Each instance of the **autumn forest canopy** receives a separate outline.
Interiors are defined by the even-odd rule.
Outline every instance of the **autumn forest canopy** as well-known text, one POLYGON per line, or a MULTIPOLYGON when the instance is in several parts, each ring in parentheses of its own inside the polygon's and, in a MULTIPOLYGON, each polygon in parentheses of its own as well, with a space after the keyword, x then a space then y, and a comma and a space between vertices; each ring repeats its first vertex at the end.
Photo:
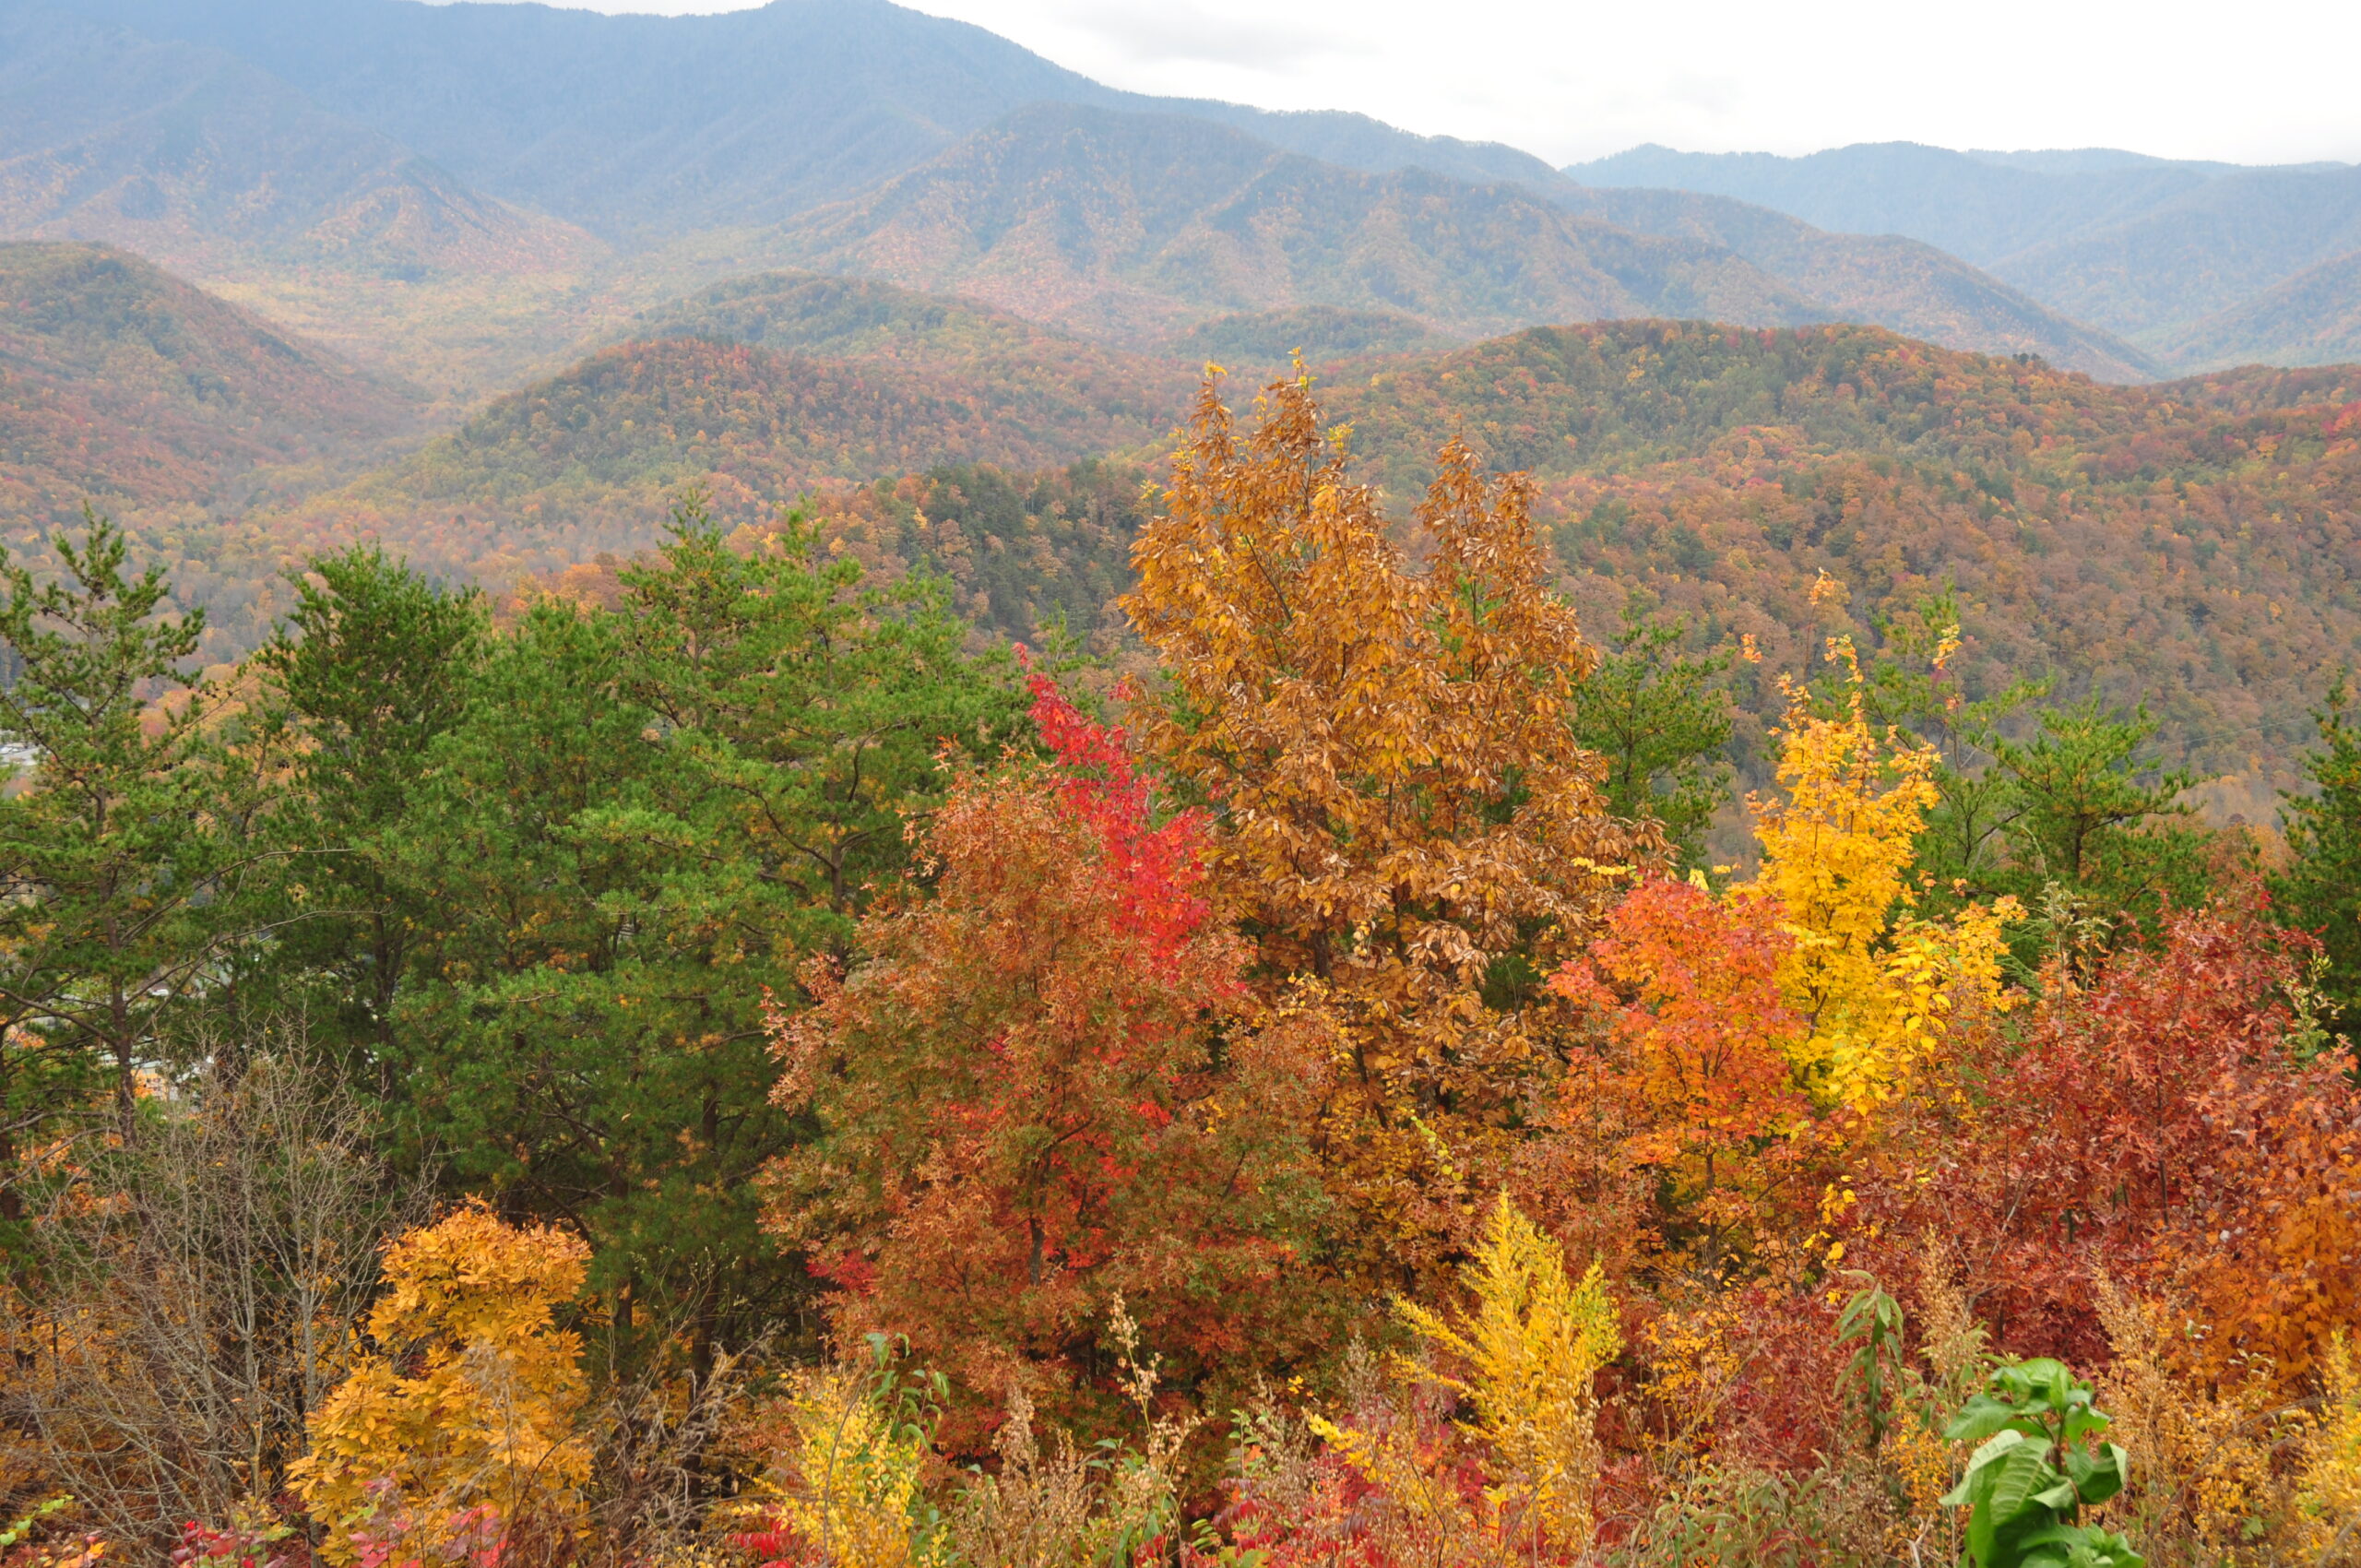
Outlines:
POLYGON ((881 0, 789 0, 695 17, 395 0, 0 0, 0 1568, 2361 1568, 2361 168, 1865 144, 1795 158, 1643 147, 1576 166, 1368 118, 1121 91, 968 25, 881 0))
POLYGON ((2220 825, 2189 808, 2193 774, 2158 765, 2155 717, 2033 679, 1968 683, 1969 598, 1940 585, 1854 636, 1839 578, 1817 576, 1781 638, 1698 623, 1643 592, 1603 625, 1559 592, 1539 481, 1444 441, 1407 518, 1389 517, 1370 476, 1405 449, 1297 375, 1240 405, 1210 376, 1128 540, 1116 641, 1012 643, 958 613, 956 581, 800 514, 729 529, 691 493, 654 552, 505 600, 431 578, 372 545, 314 555, 253 655, 198 676, 202 625, 96 513, 6 573, 0 721, 30 758, 0 806, 2 1079, 0 1467, 15 1552, 29 1562, 807 1564, 2336 1562, 2361 1531, 2361 1111, 2349 1039, 2361 1021, 2361 736, 2331 685, 2276 825, 2220 825), (1754 789, 1734 775, 1732 739, 1755 684, 1778 694, 1754 789))

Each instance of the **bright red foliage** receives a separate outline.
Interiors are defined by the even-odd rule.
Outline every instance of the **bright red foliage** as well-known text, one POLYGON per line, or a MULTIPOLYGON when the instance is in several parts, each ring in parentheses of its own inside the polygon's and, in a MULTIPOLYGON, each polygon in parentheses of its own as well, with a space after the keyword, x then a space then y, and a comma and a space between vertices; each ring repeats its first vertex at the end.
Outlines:
POLYGON ((774 1028, 787 1069, 778 1095, 816 1116, 819 1134, 777 1168, 774 1222, 836 1285, 839 1330, 908 1334, 915 1356, 988 1396, 1025 1383, 1053 1417, 1094 1397, 1089 1382, 1114 1363, 1096 1344, 1119 1292, 1176 1384, 1249 1377, 1320 1337, 1318 1317, 1288 1296, 1297 1228, 1321 1208, 1299 1151, 1319 1072, 1286 1029, 1259 1029, 1238 974, 1245 945, 1208 921, 1187 814, 1155 826, 1152 797, 1114 731, 1084 719, 1051 688, 1037 687, 1037 708, 1060 765, 963 779, 920 838, 939 874, 935 886, 878 908, 862 922, 861 960, 848 974, 813 973, 813 1008, 774 1028))
POLYGON ((1182 812, 1156 826, 1148 780, 1138 769, 1121 729, 1090 720, 1065 696, 1051 678, 1037 671, 1028 677, 1033 719, 1059 766, 1055 788, 1060 803, 1072 818, 1088 826, 1098 839, 1103 874, 1121 891, 1126 927, 1171 957, 1198 932, 1211 912, 1210 902, 1199 893, 1206 875, 1200 859, 1207 825, 1202 812, 1182 812))

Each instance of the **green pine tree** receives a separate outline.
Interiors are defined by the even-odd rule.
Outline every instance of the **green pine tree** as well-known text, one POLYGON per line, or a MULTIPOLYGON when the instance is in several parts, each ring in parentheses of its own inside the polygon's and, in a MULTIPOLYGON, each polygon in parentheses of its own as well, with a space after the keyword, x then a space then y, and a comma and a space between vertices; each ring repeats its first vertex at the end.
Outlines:
POLYGON ((203 990, 238 931, 241 882, 255 864, 236 831, 252 817, 251 794, 225 765, 208 724, 212 695, 184 673, 204 628, 201 612, 172 619, 164 612, 170 590, 160 569, 127 576, 125 537, 110 520, 87 512, 84 540, 52 539, 61 571, 46 582, 0 551, 0 643, 15 668, 0 699, 0 736, 30 752, 30 776, 0 797, 0 1168, 12 1171, 14 1148, 28 1133, 72 1113, 103 1089, 124 1136, 136 1135, 136 1074, 160 1063, 165 1017, 203 990))
POLYGON ((2269 882, 2279 918, 2286 924, 2317 934, 2328 963, 2321 985, 2338 1014, 2331 1025, 2350 1039, 2361 1021, 2361 730, 2349 712, 2351 695, 2346 680, 2340 674, 2322 707, 2313 711, 2322 744, 2304 757, 2304 772, 2313 790, 2283 792, 2283 821, 2289 854, 2288 864, 2269 882))
POLYGON ((997 753, 1019 711, 1004 659, 976 659, 933 585, 865 589, 858 563, 818 555, 800 528, 742 555, 693 504, 655 561, 625 573, 623 602, 611 613, 543 600, 488 653, 461 720, 432 744, 428 773, 402 826, 404 895, 426 918, 395 1014, 401 1117, 420 1158, 437 1153, 451 1182, 577 1228, 594 1245, 593 1275, 623 1351, 679 1340, 702 1362, 719 1340, 793 1312, 809 1277, 761 1230, 758 1177, 801 1133, 770 1099, 777 1071, 763 1031, 766 998, 791 1008, 805 963, 846 949, 869 891, 906 867, 905 821, 940 797, 947 746, 976 758, 997 753))

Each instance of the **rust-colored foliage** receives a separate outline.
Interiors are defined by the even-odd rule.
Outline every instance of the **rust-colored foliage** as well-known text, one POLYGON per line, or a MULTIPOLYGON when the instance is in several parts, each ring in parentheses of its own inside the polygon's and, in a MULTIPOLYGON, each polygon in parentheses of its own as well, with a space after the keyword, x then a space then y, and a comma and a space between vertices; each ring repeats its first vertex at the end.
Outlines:
POLYGON ((2094 1265, 2126 1281, 2181 1277, 2223 1326, 2207 1353, 2216 1363, 2246 1348, 2270 1352, 2279 1379, 2299 1380, 2325 1349, 2327 1336, 2361 1285, 2361 1257, 2353 1247, 2355 1102, 2343 1052, 2299 1056, 2305 1035, 2287 1001, 2303 976, 2301 941, 2271 930, 2254 913, 2231 909, 2172 916, 2157 949, 2126 948, 2085 988, 2058 973, 2019 1039, 1983 1030, 1931 1090, 1880 1129, 1878 1155, 1864 1174, 1862 1230, 1904 1233, 1928 1223, 1959 1237, 1981 1310, 2011 1351, 2047 1351, 2097 1365, 2107 1354, 2091 1289, 2094 1265))
POLYGON ((1087 722, 1041 681, 1035 713, 1060 762, 967 778, 919 835, 937 884, 880 906, 860 930, 861 960, 846 975, 814 971, 815 1007, 775 1027, 786 1070, 779 1097, 815 1116, 820 1134, 778 1167, 774 1224, 836 1289, 838 1329, 908 1334, 917 1358, 993 1396, 1029 1385, 1047 1408, 1069 1411, 1104 1363, 1094 1335, 1119 1294, 1175 1378, 1189 1385, 1280 1361, 1317 1326, 1281 1289, 1295 1257, 1294 1227, 1319 1201, 1292 1154, 1311 1081, 1289 1027, 1263 1028, 1239 970, 1246 947, 1208 918, 1193 814, 1158 823, 1118 733, 1087 722))
POLYGON ((1636 867, 1661 858, 1661 835, 1605 814, 1596 760, 1573 742, 1569 718, 1580 683, 1596 661, 1570 608, 1549 592, 1521 476, 1487 483, 1465 443, 1448 443, 1415 521, 1422 566, 1391 539, 1373 492, 1348 478, 1343 433, 1325 433, 1307 382, 1274 385, 1253 432, 1241 435, 1209 380, 1157 517, 1133 549, 1140 584, 1124 607, 1161 662, 1164 685, 1138 708, 1145 747, 1211 811, 1207 849, 1219 900, 1254 936, 1264 993, 1322 1007, 1335 1028, 1336 1089, 1321 1112, 1317 1140, 1338 1195, 1354 1208, 1361 1273, 1394 1282, 1425 1277, 1467 1236, 1482 1194, 1496 1190, 1514 1154, 1508 1129, 1554 1055, 1533 983, 1571 954, 1636 867))

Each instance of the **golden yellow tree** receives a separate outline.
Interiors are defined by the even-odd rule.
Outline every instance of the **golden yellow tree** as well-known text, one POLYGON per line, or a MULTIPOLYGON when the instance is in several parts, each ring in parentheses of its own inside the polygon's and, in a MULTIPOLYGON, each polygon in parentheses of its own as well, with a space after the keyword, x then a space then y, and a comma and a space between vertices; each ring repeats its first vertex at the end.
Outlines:
POLYGON ((590 1462, 579 1336, 555 1325, 555 1312, 583 1286, 588 1249, 581 1241, 548 1228, 515 1228, 476 1203, 400 1238, 386 1250, 386 1289, 368 1320, 376 1352, 362 1359, 310 1420, 310 1453, 291 1468, 291 1485, 314 1517, 330 1526, 326 1550, 333 1562, 351 1561, 356 1528, 433 1532, 452 1523, 476 1536, 527 1527, 554 1536, 575 1528, 590 1462))
POLYGON ((1798 1078, 1821 1097, 1858 1107, 1887 1098, 1943 1036, 1952 1016, 1967 1003, 2002 1006, 2002 927, 2019 913, 2013 899, 1970 908, 1947 923, 1920 920, 1913 912, 1916 889, 1911 880, 1916 839, 1939 796, 1931 778, 1937 760, 1930 748, 1902 743, 1864 717, 1862 675, 1849 638, 1831 638, 1828 657, 1845 669, 1847 707, 1838 718, 1816 715, 1803 691, 1791 687, 1778 773, 1785 798, 1750 798, 1762 856, 1758 874, 1744 891, 1776 897, 1794 942, 1778 975, 1783 1001, 1810 1025, 1792 1048, 1798 1078))
POLYGON ((1637 864, 1662 856, 1661 834, 1608 816, 1598 786, 1602 765, 1574 742, 1571 721, 1577 687, 1596 662, 1569 607, 1549 592, 1521 475, 1487 482, 1464 442, 1443 447, 1433 483, 1412 517, 1423 565, 1393 540, 1374 493, 1347 476, 1346 431, 1324 432, 1307 379, 1270 387, 1252 433, 1240 436, 1209 378, 1156 517, 1133 547, 1140 585, 1123 604, 1161 665, 1162 683, 1135 716, 1145 747, 1216 815, 1209 850, 1220 896, 1256 940, 1272 1002, 1321 1009, 1333 1026, 1336 1070, 1319 1139, 1339 1194, 1355 1208, 1364 1271, 1396 1285, 1412 1283, 1453 1249, 1508 1166, 1512 1122, 1547 1062, 1537 981, 1572 953, 1637 864))

